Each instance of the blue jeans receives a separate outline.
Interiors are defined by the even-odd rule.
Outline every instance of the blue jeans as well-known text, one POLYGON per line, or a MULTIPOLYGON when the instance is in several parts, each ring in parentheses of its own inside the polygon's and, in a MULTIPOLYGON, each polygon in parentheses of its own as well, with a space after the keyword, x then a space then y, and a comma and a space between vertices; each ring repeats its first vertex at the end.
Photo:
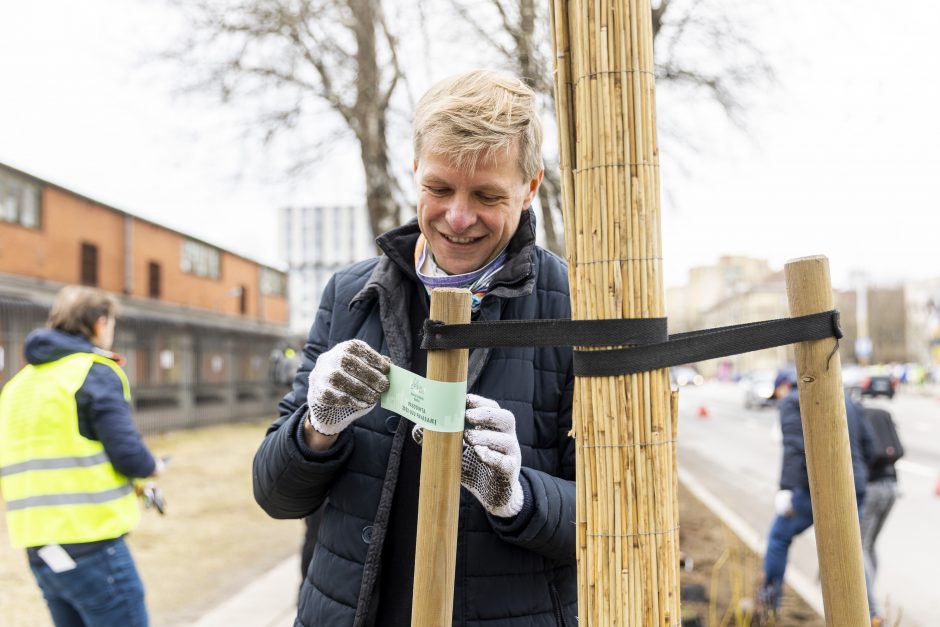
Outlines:
MULTIPOLYGON (((810 491, 806 488, 793 488, 792 505, 793 512, 791 516, 776 516, 771 528, 764 563, 764 582, 759 594, 761 602, 769 607, 778 608, 781 600, 784 577, 788 559, 789 548, 794 538, 814 524, 810 491)), ((862 510, 864 496, 856 494, 857 507, 860 514, 862 510)), ((866 574, 866 588, 871 606, 871 598, 868 579, 866 574)), ((873 607, 869 610, 873 614, 873 607)))
POLYGON ((148 627, 148 617, 144 599, 144 588, 127 545, 122 538, 99 551, 76 559, 76 568, 66 572, 54 573, 48 566, 31 564, 31 568, 48 606, 56 627, 148 627))

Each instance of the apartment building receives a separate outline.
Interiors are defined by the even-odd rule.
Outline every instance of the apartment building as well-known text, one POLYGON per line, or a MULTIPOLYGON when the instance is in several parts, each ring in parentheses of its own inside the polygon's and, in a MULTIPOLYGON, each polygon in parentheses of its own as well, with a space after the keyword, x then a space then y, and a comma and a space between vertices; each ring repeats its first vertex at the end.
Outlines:
POLYGON ((290 306, 290 327, 293 333, 306 334, 314 319, 323 290, 329 279, 338 269, 376 255, 376 249, 369 222, 367 208, 359 206, 310 206, 282 208, 280 214, 281 248, 284 252, 289 278, 290 306))

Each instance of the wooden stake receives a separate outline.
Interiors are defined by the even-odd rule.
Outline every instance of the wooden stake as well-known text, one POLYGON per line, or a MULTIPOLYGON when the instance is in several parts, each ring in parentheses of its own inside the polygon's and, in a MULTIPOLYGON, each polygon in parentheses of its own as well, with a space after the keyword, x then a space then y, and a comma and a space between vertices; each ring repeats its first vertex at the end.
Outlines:
MULTIPOLYGON (((413 596, 412 627, 439 627, 452 624, 458 519, 462 442, 462 432, 448 433, 425 430, 422 451, 413 596)), ((471 293, 465 289, 438 288, 431 293, 430 318, 450 324, 470 323, 471 293)), ((428 352, 427 375, 429 379, 448 382, 467 381, 468 349, 432 351, 428 352)))
MULTIPOLYGON (((796 343, 795 350, 801 414, 826 621, 828 627, 855 627, 869 624, 869 618, 858 517, 841 371, 841 363, 836 339, 830 339, 796 343)), ((823 255, 793 260, 784 265, 790 316, 799 316, 829 311, 833 306, 828 260, 823 255)))
MULTIPOLYGON (((849 432, 845 412, 845 395, 842 388, 842 366, 836 340, 831 338, 796 344, 796 371, 806 455, 806 467, 809 472, 809 489, 813 502, 813 524, 816 528, 816 541, 827 626, 853 627, 868 624, 868 600, 865 590, 865 573, 862 561, 862 541, 858 526, 858 508, 855 502, 855 483, 852 476, 852 453, 849 447, 849 432)), ((824 256, 797 258, 784 265, 791 316, 803 316, 832 310, 832 286, 829 281, 829 262, 824 256)))

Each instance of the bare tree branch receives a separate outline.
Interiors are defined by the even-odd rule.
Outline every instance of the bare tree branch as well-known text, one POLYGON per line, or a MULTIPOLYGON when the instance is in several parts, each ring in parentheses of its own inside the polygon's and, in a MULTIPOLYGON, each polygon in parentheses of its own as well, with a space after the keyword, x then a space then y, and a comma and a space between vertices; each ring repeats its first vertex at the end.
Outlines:
POLYGON ((489 46, 495 50, 502 56, 508 58, 512 56, 512 51, 496 40, 493 36, 490 30, 473 17, 472 13, 458 0, 452 0, 452 5, 458 15, 474 32, 479 37, 489 46))
POLYGON ((380 108, 384 110, 388 110, 390 106, 390 100, 400 80, 403 76, 403 72, 399 60, 397 52, 398 45, 397 40, 391 32, 383 7, 380 4, 377 8, 378 22, 385 38, 388 47, 390 51, 392 74, 387 86, 381 96, 381 101, 380 108))
MULTIPOLYGON (((727 120, 742 129, 746 128, 747 96, 757 91, 759 85, 772 81, 773 74, 760 49, 748 36, 747 25, 737 14, 710 0, 653 0, 652 15, 658 84, 673 85, 701 92, 702 100, 717 103, 727 120), (704 51, 711 51, 707 58, 719 60, 716 68, 703 64, 704 51)), ((535 0, 491 0, 490 4, 476 3, 470 10, 462 0, 450 0, 457 14, 474 34, 501 56, 508 67, 512 67, 541 95, 547 111, 554 107, 548 15, 542 3, 535 0), (489 15, 480 9, 491 5, 493 12, 489 15), (512 47, 503 44, 508 39, 512 47)), ((560 208, 560 198, 555 195, 551 167, 546 164, 546 175, 540 194, 548 247, 557 252, 564 249, 560 235, 553 240, 549 229, 560 208)), ((688 147, 694 145, 694 133, 676 132, 671 136, 688 147)), ((677 126, 667 113, 660 117, 660 126, 666 129, 677 126)))
MULTIPOLYGON (((376 234, 397 224, 402 194, 392 168, 387 137, 387 117, 392 97, 405 76, 398 55, 398 42, 385 16, 382 0, 254 0, 235 3, 212 0, 170 0, 190 15, 191 29, 178 49, 163 55, 187 66, 188 74, 197 76, 189 89, 216 90, 222 102, 253 96, 259 108, 253 128, 265 145, 287 130, 299 127, 314 114, 313 107, 319 102, 337 114, 344 124, 340 132, 351 132, 359 143, 370 223, 376 234)), ((301 171, 320 148, 317 142, 310 142, 290 172, 301 171)), ((319 136, 333 137, 337 134, 326 129, 319 136)))

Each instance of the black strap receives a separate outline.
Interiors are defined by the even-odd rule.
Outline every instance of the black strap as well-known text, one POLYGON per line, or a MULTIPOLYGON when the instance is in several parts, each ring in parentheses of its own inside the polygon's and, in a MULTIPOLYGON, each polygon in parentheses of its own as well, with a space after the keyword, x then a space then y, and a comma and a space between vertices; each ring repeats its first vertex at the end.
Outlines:
POLYGON ((422 348, 430 350, 464 348, 551 346, 631 346, 624 348, 574 352, 574 373, 578 376, 611 376, 635 373, 805 341, 842 337, 838 311, 834 310, 811 315, 757 322, 676 334, 665 339, 666 318, 606 320, 519 320, 450 325, 431 320, 426 321, 422 348))
POLYGON ((798 342, 842 337, 838 311, 832 311, 793 318, 787 318, 729 326, 671 335, 667 342, 652 345, 597 351, 576 350, 574 354, 574 372, 576 376, 611 376, 636 373, 790 344, 798 342))
POLYGON ((479 322, 464 324, 447 324, 434 320, 426 320, 421 348, 431 350, 465 348, 572 346, 608 346, 641 345, 660 343, 667 340, 666 318, 643 318, 637 319, 582 320, 558 319, 518 320, 479 322))

